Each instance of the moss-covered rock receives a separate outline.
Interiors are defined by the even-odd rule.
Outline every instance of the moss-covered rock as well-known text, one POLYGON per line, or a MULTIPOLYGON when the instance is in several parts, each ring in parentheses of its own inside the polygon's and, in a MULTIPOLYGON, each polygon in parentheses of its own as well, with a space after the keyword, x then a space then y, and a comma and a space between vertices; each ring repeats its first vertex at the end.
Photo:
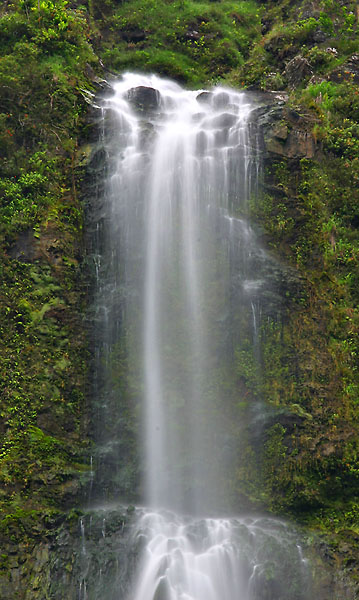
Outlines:
POLYGON ((99 597, 110 600, 121 594, 125 595, 136 563, 137 549, 130 542, 132 513, 131 509, 119 509, 84 512, 72 510, 68 513, 50 512, 46 514, 34 511, 31 515, 20 514, 8 518, 7 529, 0 529, 0 536, 2 551, 0 558, 0 595, 3 600, 32 600, 43 598, 76 600, 80 597, 94 599, 99 597), (8 535, 11 541, 5 540, 8 535))

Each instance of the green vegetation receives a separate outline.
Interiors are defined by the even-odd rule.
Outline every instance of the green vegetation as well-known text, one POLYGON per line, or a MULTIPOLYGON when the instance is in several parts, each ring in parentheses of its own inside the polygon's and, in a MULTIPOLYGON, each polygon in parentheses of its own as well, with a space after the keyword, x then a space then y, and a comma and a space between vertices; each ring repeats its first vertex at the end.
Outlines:
POLYGON ((156 72, 198 86, 209 80, 214 80, 238 65, 242 64, 254 40, 259 37, 260 21, 260 12, 253 1, 233 2, 226 0, 219 3, 189 0, 127 0, 119 5, 110 15, 102 16, 101 28, 105 30, 103 46, 103 59, 106 64, 117 70, 135 69, 156 72))
POLYGON ((351 565, 351 577, 358 579, 358 573, 352 566, 357 550, 358 460, 359 415, 358 411, 359 391, 358 387, 359 317, 358 308, 359 259, 358 202, 359 119, 358 66, 354 54, 358 49, 358 21, 355 3, 348 2, 345 6, 335 0, 313 6, 306 3, 268 3, 262 15, 262 36, 252 47, 248 59, 237 69, 232 69, 225 79, 231 84, 269 90, 285 90, 289 97, 281 121, 274 126, 286 132, 276 145, 281 149, 268 156, 265 168, 265 190, 261 198, 253 201, 252 216, 265 229, 264 240, 275 255, 292 265, 297 277, 297 293, 287 292, 281 317, 264 322, 261 332, 262 347, 261 370, 256 366, 250 346, 242 344, 238 351, 237 373, 250 398, 265 399, 270 408, 260 443, 243 440, 235 487, 242 504, 250 503, 292 516, 318 531, 325 532, 338 563, 351 565), (300 136, 309 138, 315 153, 308 156, 297 146, 298 156, 291 156, 289 146, 298 142, 300 136), (304 74, 295 81, 287 65, 295 56, 306 63, 304 74), (346 551, 341 550, 345 539, 346 551))
MULTIPOLYGON (((357 358, 359 350, 358 278, 359 274, 359 239, 357 209, 359 200, 358 177, 359 148, 357 70, 351 55, 358 46, 358 32, 354 6, 341 7, 333 1, 326 9, 301 22, 299 5, 293 7, 285 23, 277 23, 285 4, 271 6, 265 18, 273 23, 252 51, 252 56, 237 74, 231 73, 231 79, 267 89, 289 88, 288 112, 284 116, 281 126, 292 136, 298 130, 312 139, 315 150, 314 157, 287 157, 284 142, 282 156, 272 154, 266 165, 266 191, 259 200, 253 202, 252 215, 264 228, 266 241, 276 254, 295 268, 302 292, 294 296, 288 295, 281 320, 265 324, 262 329, 262 372, 261 379, 247 361, 248 374, 243 373, 243 362, 238 370, 252 393, 265 398, 274 408, 268 420, 269 428, 263 438, 262 452, 248 442, 244 463, 238 470, 237 490, 242 494, 246 489, 249 498, 259 506, 270 506, 274 511, 292 515, 316 530, 325 532, 338 561, 344 566, 350 563, 357 550, 355 517, 358 503, 358 437, 359 431, 357 358), (299 55, 309 63, 313 75, 304 77, 293 90, 284 63, 299 55), (326 35, 322 43, 315 42, 312 33, 319 29, 326 35), (249 472, 255 470, 257 493, 249 482, 249 472), (289 117, 292 109, 299 124, 289 117), (342 554, 343 539, 349 544, 342 554)), ((359 578, 355 569, 350 576, 359 578)))
MULTIPOLYGON (((266 392, 270 402, 291 409, 294 403, 313 418, 294 432, 296 440, 292 461, 287 459, 283 467, 292 483, 293 479, 289 474, 293 468, 306 472, 301 483, 311 495, 313 473, 317 472, 316 489, 320 492, 317 503, 330 506, 340 498, 351 502, 357 493, 357 475, 355 466, 357 458, 356 440, 358 428, 358 399, 357 368, 359 315, 357 310, 359 265, 358 258, 358 246, 359 236, 355 220, 355 206, 358 201, 358 190, 352 178, 350 189, 342 172, 355 166, 344 156, 340 158, 328 155, 325 162, 316 162, 302 159, 295 170, 284 169, 282 161, 274 171, 274 179, 286 191, 287 203, 282 198, 279 204, 274 197, 267 196, 259 210, 264 223, 268 223, 271 242, 283 256, 292 261, 306 281, 308 296, 305 302, 292 302, 281 337, 285 344, 279 342, 279 333, 268 334, 268 325, 263 333, 264 345, 264 367, 267 381, 266 392), (273 222, 283 224, 280 228, 273 228, 273 222), (300 228, 293 229, 292 222, 301 224, 300 228)), ((285 497, 280 499, 280 504, 288 509, 292 503, 285 497)), ((308 510, 306 495, 302 510, 308 510)))
POLYGON ((90 87, 84 72, 87 64, 95 59, 87 38, 88 27, 83 10, 69 9, 66 2, 20 0, 5 4, 0 13, 1 60, 0 65, 0 193, 1 271, 0 318, 1 395, 0 508, 3 514, 14 510, 31 511, 64 506, 78 490, 77 474, 83 469, 83 449, 87 442, 82 433, 85 374, 85 342, 82 319, 83 292, 79 259, 81 251, 82 208, 79 202, 77 188, 81 174, 75 168, 78 139, 87 107, 80 93, 80 87, 90 87))
MULTIPOLYGON (((252 402, 263 398, 270 408, 258 449, 243 434, 241 459, 232 483, 233 493, 244 505, 256 506, 292 516, 333 537, 331 546, 341 564, 340 542, 347 539, 347 561, 357 550, 359 424, 358 420, 359 290, 359 95, 357 87, 359 66, 350 59, 358 49, 357 8, 353 1, 321 0, 317 5, 281 0, 259 6, 252 2, 177 0, 91 0, 87 2, 58 0, 4 0, 0 9, 0 214, 1 249, 0 340, 1 390, 0 509, 4 517, 0 524, 1 545, 35 538, 39 520, 42 535, 53 515, 79 501, 81 477, 87 479, 89 438, 86 426, 86 366, 88 359, 84 330, 85 286, 83 279, 83 208, 80 197, 84 173, 79 166, 80 146, 89 136, 83 90, 94 89, 96 75, 104 76, 98 57, 109 71, 132 69, 157 72, 197 87, 223 79, 229 85, 266 90, 284 90, 289 96, 287 108, 298 115, 304 131, 315 147, 314 156, 271 155, 265 166, 266 191, 252 206, 253 216, 264 229, 264 241, 275 255, 291 265, 298 278, 298 293, 287 292, 281 318, 268 318, 262 327, 262 370, 258 369, 248 339, 236 350, 238 386, 244 399, 239 406, 245 420, 252 402), (286 63, 298 56, 306 62, 306 73, 295 84, 286 63)), ((136 450, 126 447, 134 427, 126 410, 136 394, 123 376, 127 366, 120 347, 115 353, 121 367, 114 376, 115 388, 124 395, 123 454, 130 463, 136 450)), ((127 462, 119 472, 125 489, 134 485, 134 474, 127 462)), ((291 135, 298 125, 283 112, 282 123, 291 135)), ((7 554, 0 564, 8 569, 7 554)))
MULTIPOLYGON (((227 78, 229 83, 257 87, 270 90, 286 89, 288 82, 285 66, 294 57, 300 55, 307 60, 315 78, 320 84, 320 77, 324 77, 336 67, 340 66, 354 53, 358 51, 358 22, 355 3, 351 1, 344 5, 336 0, 322 0, 314 6, 310 6, 305 2, 297 2, 291 5, 286 1, 269 3, 262 13, 262 35, 251 48, 248 59, 237 69, 232 69, 227 78)), ((306 77, 296 87, 305 87, 310 77, 306 77)))

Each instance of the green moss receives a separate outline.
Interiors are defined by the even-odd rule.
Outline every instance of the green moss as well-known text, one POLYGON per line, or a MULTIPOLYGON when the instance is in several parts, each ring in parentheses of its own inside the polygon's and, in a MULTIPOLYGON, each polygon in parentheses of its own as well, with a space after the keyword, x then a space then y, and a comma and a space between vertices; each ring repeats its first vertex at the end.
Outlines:
POLYGON ((112 14, 106 16, 106 33, 104 59, 108 67, 120 70, 129 68, 157 72, 198 86, 209 80, 222 76, 227 72, 242 63, 252 44, 259 34, 259 10, 253 2, 234 3, 229 1, 222 2, 218 5, 208 2, 196 2, 189 0, 176 0, 175 2, 146 0, 134 0, 122 3, 112 14))
POLYGON ((0 302, 0 326, 2 447, 0 451, 1 509, 10 512, 15 505, 30 510, 62 503, 64 496, 60 489, 64 482, 72 480, 81 468, 84 443, 81 438, 83 417, 85 376, 84 361, 86 351, 81 312, 83 302, 82 285, 77 258, 80 250, 82 211, 76 192, 77 173, 74 168, 77 140, 87 108, 78 88, 91 86, 84 74, 86 63, 93 62, 94 56, 86 37, 87 24, 82 11, 70 9, 65 2, 55 3, 45 1, 40 3, 28 1, 13 2, 0 16, 1 45, 0 84, 2 91, 0 122, 0 215, 2 240, 0 268, 2 283, 0 302))
MULTIPOLYGON (((284 68, 287 62, 296 55, 302 55, 307 59, 316 76, 325 75, 337 66, 345 62, 351 55, 357 51, 358 43, 358 28, 355 3, 351 1, 344 6, 336 0, 324 0, 310 7, 304 2, 295 2, 290 5, 285 1, 266 4, 266 9, 262 14, 262 35, 250 49, 248 59, 237 69, 233 69, 228 76, 228 80, 234 84, 258 87, 262 89, 277 90, 286 89, 287 83, 284 68), (327 52, 331 47, 335 48, 335 53, 327 52), (318 38, 324 41, 318 42, 318 38)), ((303 88, 307 81, 303 81, 303 88)))

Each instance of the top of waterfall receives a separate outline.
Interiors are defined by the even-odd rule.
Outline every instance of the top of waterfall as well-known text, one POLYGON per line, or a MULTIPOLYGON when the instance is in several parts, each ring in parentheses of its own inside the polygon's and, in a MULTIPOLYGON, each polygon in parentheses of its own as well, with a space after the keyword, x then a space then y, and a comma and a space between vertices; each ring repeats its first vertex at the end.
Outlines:
MULTIPOLYGON (((127 73, 123 74, 121 79, 113 83, 113 89, 116 95, 111 99, 119 104, 130 102, 138 109, 145 111, 155 110, 175 113, 179 110, 183 115, 184 111, 195 113, 200 111, 204 113, 223 113, 245 119, 253 108, 246 93, 242 91, 237 91, 227 87, 217 86, 210 90, 187 90, 175 82, 152 74, 127 73)), ((228 126, 232 125, 228 116, 228 126)))

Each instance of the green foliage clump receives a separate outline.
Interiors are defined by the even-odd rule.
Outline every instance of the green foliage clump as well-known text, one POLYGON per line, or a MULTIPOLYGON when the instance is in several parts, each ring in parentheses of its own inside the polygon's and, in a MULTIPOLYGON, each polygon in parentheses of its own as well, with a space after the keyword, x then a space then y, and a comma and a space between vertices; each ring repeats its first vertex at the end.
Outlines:
POLYGON ((320 109, 326 112, 330 111, 333 105, 335 98, 337 94, 337 85, 330 81, 323 81, 316 84, 312 84, 307 87, 303 93, 303 96, 307 96, 308 100, 313 100, 317 103, 320 103, 320 109))
MULTIPOLYGON (((262 13, 262 35, 251 48, 247 60, 237 68, 232 69, 228 76, 229 82, 262 89, 278 90, 285 89, 287 84, 285 73, 285 65, 293 58, 299 55, 306 58, 315 75, 326 76, 331 70, 345 62, 358 49, 358 22, 355 2, 351 0, 344 5, 337 0, 322 0, 317 4, 309 7, 304 3, 297 2, 290 5, 284 2, 269 3, 266 7, 266 11, 262 13)), ((306 83, 305 79, 299 86, 304 87, 306 83)))
POLYGON ((81 319, 83 297, 78 258, 81 244, 82 210, 77 193, 79 174, 75 169, 77 142, 87 107, 80 90, 91 85, 85 73, 88 64, 94 64, 94 55, 88 40, 88 24, 83 10, 70 7, 66 1, 34 0, 18 0, 7 4, 0 14, 0 44, 1 48, 0 75, 0 215, 1 251, 0 270, 2 283, 0 299, 1 416, 0 479, 1 484, 0 505, 2 510, 11 512, 15 505, 26 511, 61 504, 76 490, 75 475, 83 469, 81 431, 85 376, 85 342, 81 319))
POLYGON ((213 80, 241 64, 253 42, 259 34, 259 11, 253 2, 235 3, 227 0, 219 5, 208 2, 195 2, 191 0, 178 0, 174 2, 147 0, 134 0, 122 3, 107 19, 107 39, 103 56, 105 63, 118 70, 133 69, 157 72, 198 86, 208 79, 213 80))

